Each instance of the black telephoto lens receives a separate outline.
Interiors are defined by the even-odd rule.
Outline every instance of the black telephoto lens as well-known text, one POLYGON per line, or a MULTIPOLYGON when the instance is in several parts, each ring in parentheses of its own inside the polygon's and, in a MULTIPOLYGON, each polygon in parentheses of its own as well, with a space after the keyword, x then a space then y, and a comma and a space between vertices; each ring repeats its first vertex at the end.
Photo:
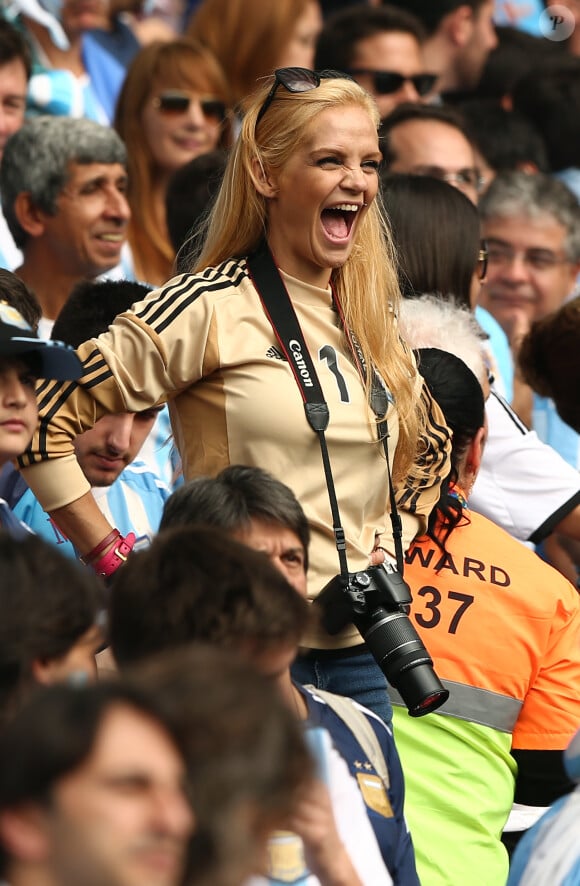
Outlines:
POLYGON ((364 624, 358 623, 360 619, 353 620, 378 664, 390 683, 398 690, 411 716, 420 717, 437 709, 448 699, 449 694, 435 673, 432 660, 408 616, 402 612, 392 612, 379 608, 364 618, 364 624))

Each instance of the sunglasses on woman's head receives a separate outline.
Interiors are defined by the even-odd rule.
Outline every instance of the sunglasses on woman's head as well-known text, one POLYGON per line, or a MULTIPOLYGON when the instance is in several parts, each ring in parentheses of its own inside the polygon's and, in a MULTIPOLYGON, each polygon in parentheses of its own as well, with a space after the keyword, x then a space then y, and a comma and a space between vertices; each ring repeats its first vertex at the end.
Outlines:
POLYGON ((374 92, 381 95, 393 94, 401 89, 405 83, 411 82, 419 96, 425 96, 433 89, 437 76, 433 74, 423 73, 410 76, 406 76, 399 73, 385 70, 380 70, 356 68, 348 70, 353 76, 362 75, 368 75, 372 77, 374 92))
POLYGON ((226 104, 218 99, 210 97, 197 97, 187 92, 176 90, 166 90, 155 97, 153 101, 153 106, 161 113, 167 115, 177 115, 185 113, 189 108, 193 100, 197 101, 201 108, 203 114, 206 119, 221 122, 226 118, 226 104))
POLYGON ((318 72, 298 67, 279 68, 274 72, 275 80, 258 113, 256 120, 256 128, 272 102, 279 86, 283 86, 288 92, 295 93, 307 92, 317 88, 323 79, 354 79, 347 74, 341 72, 329 70, 318 72))

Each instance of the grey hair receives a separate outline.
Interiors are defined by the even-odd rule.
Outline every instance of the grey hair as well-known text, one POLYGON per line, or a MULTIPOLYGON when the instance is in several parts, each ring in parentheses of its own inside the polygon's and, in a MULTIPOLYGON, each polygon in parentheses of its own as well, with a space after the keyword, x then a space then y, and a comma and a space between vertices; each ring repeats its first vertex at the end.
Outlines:
POLYGON ((22 248, 29 236, 19 224, 14 209, 18 193, 27 192, 36 206, 48 214, 55 215, 57 210, 56 200, 67 183, 70 163, 86 164, 99 163, 109 164, 118 163, 126 167, 127 153, 124 144, 116 132, 108 127, 87 119, 58 116, 38 116, 26 122, 23 127, 11 136, 5 145, 0 168, 0 192, 2 196, 2 208, 10 231, 17 246, 22 248))
POLYGON ((504 218, 512 216, 521 216, 534 219, 550 216, 562 225, 566 231, 564 247, 567 259, 573 262, 580 261, 580 205, 576 196, 565 184, 549 175, 540 173, 532 175, 515 171, 502 173, 495 178, 479 202, 479 209, 483 222, 492 218, 504 218))
POLYGON ((485 342, 487 337, 478 323, 473 313, 465 306, 453 300, 443 299, 435 295, 424 295, 418 298, 402 300, 399 313, 399 330, 402 337, 414 350, 421 348, 435 348, 452 353, 463 361, 474 374, 483 387, 487 385, 488 373, 485 342))

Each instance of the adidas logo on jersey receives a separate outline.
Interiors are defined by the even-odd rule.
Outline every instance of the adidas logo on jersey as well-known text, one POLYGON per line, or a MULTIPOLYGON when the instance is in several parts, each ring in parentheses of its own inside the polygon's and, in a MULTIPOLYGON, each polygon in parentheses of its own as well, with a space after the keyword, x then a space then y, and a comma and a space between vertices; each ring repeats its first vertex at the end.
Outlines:
POLYGON ((266 352, 267 357, 279 360, 286 362, 286 358, 282 352, 276 347, 272 346, 266 352))

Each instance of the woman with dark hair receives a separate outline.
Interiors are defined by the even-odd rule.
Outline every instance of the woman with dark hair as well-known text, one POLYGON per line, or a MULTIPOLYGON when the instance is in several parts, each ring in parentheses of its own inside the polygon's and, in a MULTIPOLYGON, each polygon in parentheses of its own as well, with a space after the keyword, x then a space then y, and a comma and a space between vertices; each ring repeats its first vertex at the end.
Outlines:
POLYGON ((444 412, 447 423, 453 433, 451 470, 447 478, 442 482, 440 501, 429 517, 427 535, 446 553, 445 543, 452 532, 461 522, 463 517, 462 506, 471 492, 477 472, 477 466, 474 460, 467 461, 469 446, 478 445, 482 453, 487 433, 485 414, 484 393, 480 381, 460 358, 451 353, 434 348, 423 348, 418 351, 419 369, 434 396, 444 412))
POLYGON ((508 340, 500 326, 491 314, 477 304, 481 286, 487 272, 487 247, 481 239, 479 215, 473 203, 459 191, 446 183, 430 177, 401 174, 383 173, 381 180, 383 198, 391 226, 393 239, 398 252, 399 282, 403 296, 407 298, 417 298, 426 294, 431 294, 467 307, 474 311, 476 319, 489 340, 487 349, 493 372, 502 394, 510 401, 513 387, 513 364, 508 340))
POLYGON ((405 576, 413 595, 411 616, 451 697, 440 710, 416 721, 410 718, 391 689, 397 745, 403 764, 407 788, 405 809, 415 845, 419 877, 424 885, 505 884, 509 856, 500 838, 514 801, 520 805, 520 830, 528 826, 550 802, 573 788, 562 767, 562 753, 580 723, 580 601, 576 589, 561 575, 490 520, 470 510, 467 502, 481 462, 486 436, 483 389, 471 370, 454 354, 431 348, 417 351, 418 365, 452 432, 452 472, 442 486, 440 502, 431 516, 427 533, 412 544, 406 556, 405 576))
POLYGON ((428 293, 437 293, 447 298, 451 295, 460 303, 475 308, 482 277, 477 272, 484 268, 478 264, 480 256, 480 219, 475 205, 457 189, 438 179, 423 176, 388 173, 382 176, 383 197, 391 225, 399 262, 399 282, 403 296, 409 298, 428 293), (432 245, 425 249, 425 243, 432 245))

